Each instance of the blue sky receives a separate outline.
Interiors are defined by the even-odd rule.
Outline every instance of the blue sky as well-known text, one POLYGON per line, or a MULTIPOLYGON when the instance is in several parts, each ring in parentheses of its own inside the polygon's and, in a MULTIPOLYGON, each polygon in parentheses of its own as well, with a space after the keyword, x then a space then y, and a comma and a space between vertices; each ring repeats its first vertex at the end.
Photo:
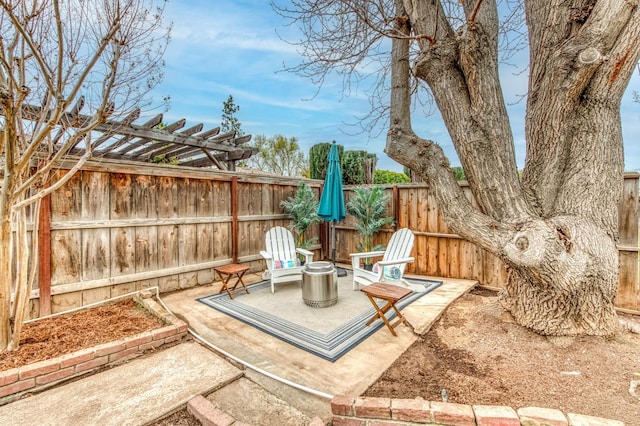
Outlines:
MULTIPOLYGON (((341 94, 342 82, 340 78, 327 81, 318 94, 316 86, 307 79, 282 71, 283 64, 294 65, 300 61, 295 48, 281 40, 276 32, 290 34, 297 40, 299 36, 293 28, 285 27, 285 21, 272 11, 267 0, 169 0, 165 15, 173 24, 172 39, 165 55, 166 66, 164 82, 153 91, 156 104, 167 94, 171 97, 170 109, 165 114, 164 122, 171 122, 185 117, 188 127, 203 122, 205 129, 220 126, 223 102, 231 95, 241 110, 236 114, 246 134, 256 135, 296 137, 306 157, 311 146, 317 143, 335 140, 349 150, 363 149, 378 155, 378 169, 402 171, 402 166, 384 154, 385 132, 370 135, 349 124, 370 110, 365 86, 345 97, 341 94)), ((513 68, 504 68, 502 75, 502 83, 514 133, 518 166, 524 165, 524 102, 519 100, 526 91, 526 73, 516 73, 513 68)), ((626 170, 640 170, 640 145, 635 141, 640 132, 640 104, 632 101, 632 90, 640 91, 640 77, 636 71, 622 101, 622 118, 626 170)), ((415 114, 412 121, 419 136, 437 141, 449 156, 452 165, 460 165, 445 128, 437 112, 429 116, 415 114)))

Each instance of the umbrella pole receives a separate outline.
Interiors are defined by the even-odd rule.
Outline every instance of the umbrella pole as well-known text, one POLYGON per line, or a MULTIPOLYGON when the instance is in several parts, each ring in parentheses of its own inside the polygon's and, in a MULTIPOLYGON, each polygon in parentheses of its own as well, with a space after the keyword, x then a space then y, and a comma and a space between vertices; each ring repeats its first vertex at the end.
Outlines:
POLYGON ((343 268, 336 267, 336 231, 335 233, 336 220, 332 221, 332 258, 334 267, 336 268, 337 274, 339 277, 343 277, 347 275, 347 271, 343 268))
POLYGON ((332 221, 332 233, 331 237, 332 243, 332 258, 333 264, 335 267, 336 261, 336 239, 335 228, 336 220, 332 221))

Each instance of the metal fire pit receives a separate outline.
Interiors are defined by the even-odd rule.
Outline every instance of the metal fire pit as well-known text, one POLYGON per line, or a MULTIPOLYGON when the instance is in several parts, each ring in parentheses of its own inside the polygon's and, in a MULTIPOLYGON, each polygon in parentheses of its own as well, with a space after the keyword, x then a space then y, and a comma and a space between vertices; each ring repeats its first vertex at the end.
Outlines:
POLYGON ((338 297, 338 285, 337 271, 331 262, 311 262, 305 265, 302 275, 302 297, 305 304, 312 307, 317 308, 329 307, 337 303, 338 297))

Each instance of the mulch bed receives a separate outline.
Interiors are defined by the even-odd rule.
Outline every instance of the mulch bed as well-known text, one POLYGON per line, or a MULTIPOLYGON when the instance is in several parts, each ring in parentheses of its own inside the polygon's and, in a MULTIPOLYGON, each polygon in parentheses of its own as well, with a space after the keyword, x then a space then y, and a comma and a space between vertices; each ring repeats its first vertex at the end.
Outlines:
POLYGON ((162 320, 153 315, 138 305, 132 299, 107 304, 92 308, 28 323, 23 326, 19 348, 15 351, 0 353, 0 372, 13 368, 53 358, 98 345, 138 334, 142 332, 160 328, 165 325, 162 320))

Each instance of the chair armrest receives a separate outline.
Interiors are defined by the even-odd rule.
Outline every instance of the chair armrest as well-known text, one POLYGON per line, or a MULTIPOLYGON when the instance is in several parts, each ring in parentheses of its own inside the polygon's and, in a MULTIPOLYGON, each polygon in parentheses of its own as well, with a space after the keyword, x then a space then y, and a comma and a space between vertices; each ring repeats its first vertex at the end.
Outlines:
POLYGON ((296 248, 296 252, 303 255, 305 258, 305 263, 309 263, 313 261, 313 252, 310 251, 302 248, 296 248))
POLYGON ((364 258, 375 257, 379 257, 384 255, 385 251, 370 251, 372 252, 353 253, 349 255, 353 258, 364 258))
POLYGON ((384 266, 395 265, 399 264, 412 263, 414 260, 413 256, 408 258, 398 259, 377 262, 379 266, 384 266))
POLYGON ((273 257, 271 253, 264 251, 260 251, 260 255, 265 259, 268 260, 273 258, 271 257, 273 257))

